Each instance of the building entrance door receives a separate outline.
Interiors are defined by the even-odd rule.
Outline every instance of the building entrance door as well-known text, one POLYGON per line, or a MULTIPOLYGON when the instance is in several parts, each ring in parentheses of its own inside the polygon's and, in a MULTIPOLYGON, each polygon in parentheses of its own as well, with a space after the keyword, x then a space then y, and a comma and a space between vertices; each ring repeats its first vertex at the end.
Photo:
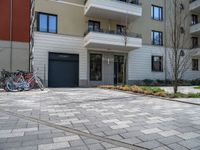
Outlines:
POLYGON ((126 61, 124 56, 119 55, 115 55, 114 58, 114 84, 124 84, 126 80, 126 61))

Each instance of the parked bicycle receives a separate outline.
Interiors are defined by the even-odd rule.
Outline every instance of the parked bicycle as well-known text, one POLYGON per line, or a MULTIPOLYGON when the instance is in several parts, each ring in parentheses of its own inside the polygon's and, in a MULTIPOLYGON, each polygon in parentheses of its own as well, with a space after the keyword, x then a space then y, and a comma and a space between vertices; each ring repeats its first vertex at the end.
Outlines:
POLYGON ((0 77, 0 88, 4 88, 3 89, 5 88, 5 83, 6 79, 10 77, 11 75, 11 73, 3 69, 1 72, 0 77))
POLYGON ((3 86, 6 91, 16 92, 17 91, 27 91, 32 89, 36 87, 36 85, 42 90, 44 90, 44 87, 41 80, 37 75, 36 72, 32 73, 22 71, 18 70, 18 71, 14 73, 10 73, 5 79, 4 77, 4 83, 3 81, 4 86, 3 86))

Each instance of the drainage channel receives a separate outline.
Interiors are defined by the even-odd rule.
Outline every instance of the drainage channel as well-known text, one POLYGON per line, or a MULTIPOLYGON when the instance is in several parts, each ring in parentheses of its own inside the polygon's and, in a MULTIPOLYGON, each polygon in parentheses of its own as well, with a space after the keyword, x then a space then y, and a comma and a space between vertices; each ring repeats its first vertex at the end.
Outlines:
POLYGON ((84 136, 88 138, 94 139, 99 141, 108 143, 119 147, 123 147, 128 149, 137 150, 150 150, 141 146, 133 145, 123 142, 117 140, 111 139, 104 137, 103 137, 89 133, 83 132, 82 131, 67 127, 59 125, 57 125, 53 123, 46 121, 31 117, 27 116, 17 113, 5 110, 0 108, 0 112, 1 112, 8 115, 23 119, 24 120, 28 120, 37 123, 60 130, 71 133, 81 136, 84 136))

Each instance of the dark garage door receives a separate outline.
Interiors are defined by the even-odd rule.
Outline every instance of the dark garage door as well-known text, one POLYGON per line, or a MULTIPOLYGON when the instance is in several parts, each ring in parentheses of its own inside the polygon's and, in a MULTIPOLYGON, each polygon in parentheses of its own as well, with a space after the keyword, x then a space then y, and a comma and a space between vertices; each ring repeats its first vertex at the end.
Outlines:
POLYGON ((49 87, 76 87, 78 86, 79 76, 79 55, 71 54, 52 53, 49 53, 49 70, 48 83, 49 87))

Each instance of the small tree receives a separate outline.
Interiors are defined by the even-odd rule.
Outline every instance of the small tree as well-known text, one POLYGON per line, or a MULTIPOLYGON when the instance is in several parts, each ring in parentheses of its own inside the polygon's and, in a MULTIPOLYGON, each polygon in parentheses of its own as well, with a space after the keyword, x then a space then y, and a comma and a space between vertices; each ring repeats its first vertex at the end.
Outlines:
POLYGON ((168 59, 170 66, 168 67, 169 75, 173 82, 173 85, 174 93, 177 93, 178 89, 179 80, 181 80, 185 73, 189 68, 191 65, 191 59, 194 54, 195 54, 195 50, 191 48, 191 42, 189 30, 190 25, 189 22, 189 18, 190 20, 189 14, 187 8, 185 8, 184 2, 181 0, 167 0, 167 6, 166 10, 169 14, 166 22, 166 34, 167 34, 166 38, 166 43, 168 54, 168 59))

